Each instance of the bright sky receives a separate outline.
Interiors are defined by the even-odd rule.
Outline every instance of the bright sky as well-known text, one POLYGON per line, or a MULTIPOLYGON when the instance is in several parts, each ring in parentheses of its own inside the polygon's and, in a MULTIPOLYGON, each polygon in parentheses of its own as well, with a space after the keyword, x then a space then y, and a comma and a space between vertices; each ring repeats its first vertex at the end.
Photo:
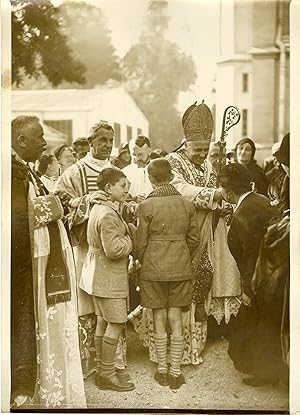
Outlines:
MULTIPOLYGON (((188 106, 197 100, 200 102, 204 99, 208 105, 212 105, 211 92, 215 71, 215 64, 218 54, 219 30, 218 26, 219 20, 219 6, 220 0, 168 0, 169 7, 168 7, 170 19, 168 36, 170 40, 175 42, 186 54, 192 56, 197 69, 198 77, 195 85, 187 92, 180 95, 177 109, 181 112, 188 106)), ((131 45, 137 41, 142 29, 143 21, 147 7, 147 0, 86 0, 86 2, 92 4, 101 8, 106 16, 113 43, 119 56, 122 57, 129 49, 131 45)), ((60 4, 63 0, 53 0, 52 2, 56 5, 60 4)))

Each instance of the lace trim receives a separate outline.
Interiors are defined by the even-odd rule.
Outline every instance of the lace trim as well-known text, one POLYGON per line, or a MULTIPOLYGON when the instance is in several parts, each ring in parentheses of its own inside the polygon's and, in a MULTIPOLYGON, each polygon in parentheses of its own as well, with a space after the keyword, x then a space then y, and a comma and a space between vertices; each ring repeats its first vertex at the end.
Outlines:
POLYGON ((240 297, 215 297, 211 299, 210 306, 208 311, 208 315, 212 315, 216 320, 219 325, 224 317, 225 319, 225 323, 228 324, 232 315, 237 316, 241 303, 240 297))

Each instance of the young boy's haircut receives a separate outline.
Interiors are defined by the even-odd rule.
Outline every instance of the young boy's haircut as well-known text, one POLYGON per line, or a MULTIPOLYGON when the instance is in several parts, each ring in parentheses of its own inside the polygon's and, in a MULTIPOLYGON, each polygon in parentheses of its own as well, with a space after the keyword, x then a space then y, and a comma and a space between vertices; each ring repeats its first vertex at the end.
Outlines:
POLYGON ((148 169, 148 173, 159 183, 167 182, 171 180, 172 174, 171 166, 169 162, 166 159, 162 158, 152 160, 149 164, 148 169))
POLYGON ((123 178, 126 178, 126 176, 121 170, 113 168, 104 168, 99 174, 97 180, 97 185, 99 189, 104 191, 107 184, 113 185, 123 178))

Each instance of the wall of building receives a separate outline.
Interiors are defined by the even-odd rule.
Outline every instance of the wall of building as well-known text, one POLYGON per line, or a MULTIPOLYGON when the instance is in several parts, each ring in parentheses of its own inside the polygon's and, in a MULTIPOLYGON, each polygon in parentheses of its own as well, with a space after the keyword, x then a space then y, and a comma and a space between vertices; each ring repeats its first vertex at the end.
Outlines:
POLYGON ((234 35, 235 37, 234 28, 234 0, 228 0, 224 1, 220 0, 220 48, 219 52, 220 56, 231 56, 234 52, 234 35))
POLYGON ((242 117, 240 123, 231 129, 227 141, 229 146, 233 145, 238 139, 245 135, 252 137, 258 144, 257 156, 260 161, 270 153, 271 145, 280 139, 280 131, 289 131, 289 87, 289 0, 237 0, 233 1, 221 0, 221 27, 224 38, 221 42, 221 56, 218 66, 216 81, 216 119, 217 138, 220 134, 222 113, 228 101, 240 109, 242 117), (277 40, 279 17, 282 24, 282 31, 281 36, 287 49, 285 60, 281 60, 277 40), (242 81, 244 73, 248 75, 248 91, 243 91, 242 81), (247 117, 247 135, 243 129, 243 110, 247 117), (235 27, 226 30, 233 22, 235 27), (280 82, 284 78, 284 89, 280 82), (283 115, 283 123, 280 114, 281 110, 283 115), (231 45, 225 44, 232 41, 231 45), (284 97, 280 101, 280 96, 284 97))
POLYGON ((251 47, 252 39, 253 12, 252 1, 239 0, 235 1, 234 12, 234 53, 244 53, 251 47))
POLYGON ((253 17, 252 40, 252 47, 259 48, 265 48, 274 46, 276 35, 277 27, 278 5, 278 0, 255 0, 251 2, 253 17))
POLYGON ((253 137, 256 142, 266 145, 271 145, 274 143, 276 135, 275 124, 275 118, 276 104, 277 102, 275 93, 276 91, 277 80, 275 76, 276 72, 276 62, 275 57, 270 57, 265 55, 263 56, 256 56, 253 60, 253 106, 253 137))
MULTIPOLYGON (((224 110, 230 105, 232 105, 235 103, 234 94, 234 72, 231 63, 225 62, 227 63, 221 63, 218 65, 218 69, 216 81, 216 92, 217 90, 216 98, 215 123, 216 137, 216 141, 218 141, 221 135, 222 129, 222 123, 224 110)), ((231 139, 233 135, 232 130, 229 130, 229 134, 226 141, 230 143, 235 140, 231 139)))
POLYGON ((48 124, 68 135, 68 144, 78 137, 83 137, 88 135, 90 129, 96 122, 105 121, 115 127, 116 135, 114 153, 122 142, 126 142, 132 137, 136 137, 138 133, 148 135, 149 131, 149 127, 148 122, 144 115, 139 109, 133 99, 121 87, 101 90, 69 90, 29 91, 12 91, 12 113, 13 117, 20 114, 35 115, 48 124))

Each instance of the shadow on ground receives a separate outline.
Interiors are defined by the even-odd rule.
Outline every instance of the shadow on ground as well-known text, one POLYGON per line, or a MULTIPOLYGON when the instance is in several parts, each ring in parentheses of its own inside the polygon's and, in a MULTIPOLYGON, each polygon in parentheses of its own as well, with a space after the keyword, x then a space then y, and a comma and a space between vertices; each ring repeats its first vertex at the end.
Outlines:
POLYGON ((234 369, 232 362, 227 354, 227 341, 223 339, 208 342, 203 356, 204 362, 198 366, 184 366, 182 370, 187 382, 178 391, 173 391, 166 387, 159 386, 153 378, 156 367, 155 363, 150 362, 148 356, 148 349, 144 348, 140 339, 130 326, 128 330, 128 371, 136 386, 135 390, 127 392, 101 391, 94 384, 93 374, 85 381, 85 385, 88 407, 96 409, 140 409, 157 410, 161 409, 214 410, 266 410, 279 411, 288 410, 288 388, 281 385, 274 386, 268 385, 254 388, 243 384, 241 375, 234 369))

